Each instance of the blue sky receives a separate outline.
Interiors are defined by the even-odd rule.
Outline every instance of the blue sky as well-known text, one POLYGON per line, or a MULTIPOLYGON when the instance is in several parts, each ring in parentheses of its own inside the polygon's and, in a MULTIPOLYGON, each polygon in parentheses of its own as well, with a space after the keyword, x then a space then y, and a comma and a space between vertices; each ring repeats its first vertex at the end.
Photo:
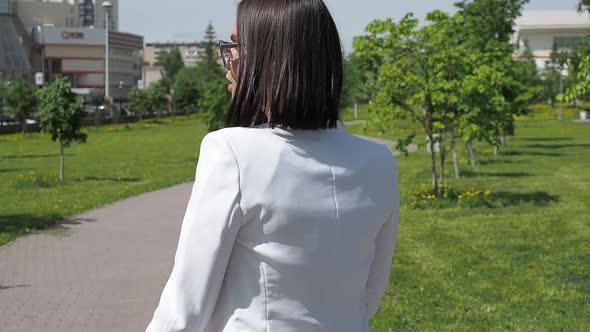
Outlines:
MULTIPOLYGON (((235 18, 236 0, 181 0, 159 1, 131 0, 120 0, 120 30, 139 34, 144 36, 147 42, 163 41, 193 41, 202 39, 206 25, 211 19, 216 29, 218 39, 228 39, 235 18)), ((347 52, 352 51, 352 37, 362 34, 366 25, 373 19, 381 19, 389 17, 396 19, 403 17, 407 12, 413 12, 417 18, 423 18, 425 14, 434 9, 438 9, 448 12, 454 12, 453 4, 458 0, 363 0, 359 1, 351 0, 325 0, 333 15, 339 28, 343 45, 347 52)), ((575 9, 577 0, 531 0, 525 10, 570 9, 575 9)))

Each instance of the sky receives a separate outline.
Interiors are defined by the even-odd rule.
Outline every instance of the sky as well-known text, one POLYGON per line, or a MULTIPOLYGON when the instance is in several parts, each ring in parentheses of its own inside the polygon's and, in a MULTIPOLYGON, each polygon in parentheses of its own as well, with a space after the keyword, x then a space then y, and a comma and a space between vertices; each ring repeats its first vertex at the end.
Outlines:
MULTIPOLYGON (((198 41, 202 40, 206 26, 210 20, 216 29, 218 39, 228 39, 235 19, 237 0, 179 0, 157 1, 135 0, 119 0, 120 6, 119 18, 120 30, 137 34, 144 36, 145 42, 188 41, 198 41)), ((422 19, 426 13, 436 9, 451 13, 455 11, 453 4, 458 0, 325 0, 338 26, 342 42, 346 52, 352 52, 352 41, 354 36, 362 35, 367 24, 375 19, 391 18, 397 20, 409 12, 413 12, 416 18, 422 19)), ((575 10, 577 0, 531 0, 524 10, 575 10)))

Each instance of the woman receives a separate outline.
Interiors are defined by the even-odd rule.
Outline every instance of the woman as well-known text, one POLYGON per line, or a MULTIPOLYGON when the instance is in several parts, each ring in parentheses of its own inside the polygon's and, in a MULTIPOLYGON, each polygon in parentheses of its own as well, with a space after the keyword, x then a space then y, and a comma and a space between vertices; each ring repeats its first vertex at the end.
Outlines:
POLYGON ((350 332, 368 331, 368 318, 376 312, 387 285, 398 227, 399 205, 397 166, 391 151, 386 147, 359 138, 349 133, 340 121, 338 109, 342 82, 342 51, 336 25, 322 0, 243 0, 238 4, 237 20, 232 37, 233 42, 219 42, 230 83, 228 87, 233 96, 225 128, 206 135, 201 144, 194 185, 183 222, 173 268, 147 331, 298 331, 319 331, 350 332))

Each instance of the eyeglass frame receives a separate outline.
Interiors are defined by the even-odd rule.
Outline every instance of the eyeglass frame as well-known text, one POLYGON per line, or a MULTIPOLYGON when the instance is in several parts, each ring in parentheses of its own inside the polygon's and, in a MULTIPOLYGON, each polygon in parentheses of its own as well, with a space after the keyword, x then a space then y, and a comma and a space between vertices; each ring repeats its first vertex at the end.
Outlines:
POLYGON ((224 67, 229 70, 231 69, 231 64, 233 60, 233 56, 230 50, 237 47, 238 45, 237 43, 225 41, 223 40, 219 40, 219 49, 223 63, 224 67))

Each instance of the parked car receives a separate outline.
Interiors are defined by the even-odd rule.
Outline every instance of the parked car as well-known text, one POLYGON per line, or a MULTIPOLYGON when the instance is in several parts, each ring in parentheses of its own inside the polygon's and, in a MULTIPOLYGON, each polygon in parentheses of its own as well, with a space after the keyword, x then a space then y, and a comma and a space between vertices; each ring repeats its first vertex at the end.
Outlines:
POLYGON ((136 114, 128 109, 130 108, 124 107, 122 108, 121 109, 121 115, 132 116, 133 116, 136 114))
MULTIPOLYGON (((85 110, 87 114, 92 114, 96 113, 97 108, 96 106, 92 105, 86 105, 86 106, 85 110)), ((104 104, 97 107, 99 108, 98 109, 99 111, 103 111, 105 108, 104 104)))

